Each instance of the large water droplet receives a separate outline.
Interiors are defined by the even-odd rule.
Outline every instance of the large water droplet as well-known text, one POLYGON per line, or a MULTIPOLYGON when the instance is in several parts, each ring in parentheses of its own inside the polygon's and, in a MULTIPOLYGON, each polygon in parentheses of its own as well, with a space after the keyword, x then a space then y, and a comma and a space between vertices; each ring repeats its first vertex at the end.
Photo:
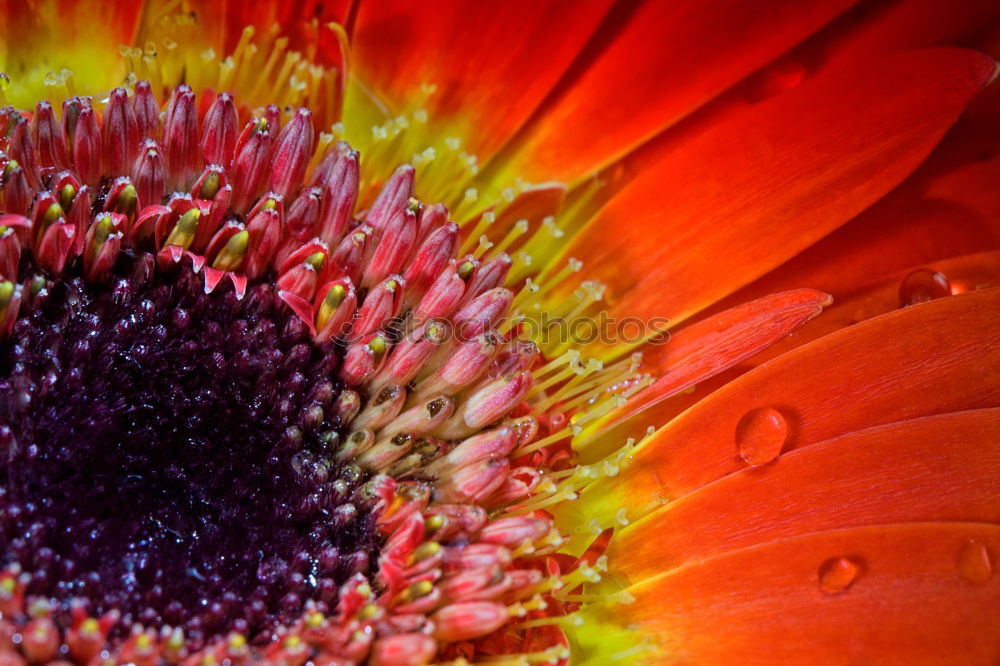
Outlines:
POLYGON ((818 579, 821 590, 827 594, 837 594, 846 591, 857 579, 861 571, 861 566, 856 560, 841 556, 826 559, 820 566, 818 572, 818 579))
POLYGON ((927 268, 911 271, 901 282, 899 292, 900 306, 904 307, 921 303, 951 295, 951 286, 947 277, 941 273, 927 268))
POLYGON ((743 416, 736 427, 736 441, 739 457, 752 467, 756 467, 769 463, 778 457, 788 438, 788 423, 782 414, 773 407, 763 407, 752 410, 743 416))
POLYGON ((960 576, 973 583, 983 583, 991 579, 993 568, 990 553, 985 544, 978 540, 972 539, 962 545, 958 555, 957 568, 960 576))

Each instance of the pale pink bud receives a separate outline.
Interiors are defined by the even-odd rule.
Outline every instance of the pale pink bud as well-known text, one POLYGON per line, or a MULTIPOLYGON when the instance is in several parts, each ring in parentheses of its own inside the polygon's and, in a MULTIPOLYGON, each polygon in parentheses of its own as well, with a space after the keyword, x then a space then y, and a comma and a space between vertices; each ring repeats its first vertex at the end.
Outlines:
POLYGON ((506 606, 502 604, 491 602, 465 602, 446 606, 438 611, 431 617, 436 629, 434 634, 437 639, 444 642, 454 642, 472 639, 491 633, 507 623, 509 616, 506 606))
POLYGON ((368 428, 374 431, 380 429, 394 419, 400 412, 406 400, 407 393, 401 386, 388 386, 377 393, 364 410, 357 415, 352 423, 352 427, 356 429, 368 428))
POLYGON ((490 459, 505 458, 514 448, 517 442, 514 430, 506 426, 496 429, 483 432, 466 439, 441 460, 435 463, 436 467, 444 468, 451 467, 460 467, 490 459))
POLYGON ((139 146, 139 129, 134 110, 128 99, 127 92, 122 88, 116 88, 111 92, 108 103, 104 110, 102 120, 102 146, 105 163, 106 175, 117 176, 129 174, 134 163, 139 146))
POLYGON ((389 344, 387 338, 380 332, 375 332, 350 346, 346 350, 340 372, 340 378, 350 386, 359 386, 378 371, 385 359, 387 349, 389 344))
POLYGON ((352 282, 357 282, 361 274, 363 259, 368 242, 370 229, 366 225, 362 225, 344 237, 331 255, 331 275, 347 276, 352 282))
POLYGON ((393 420, 384 427, 385 433, 391 434, 404 432, 417 436, 428 434, 434 430, 452 415, 454 407, 454 402, 449 396, 438 396, 427 402, 407 410, 393 420))
POLYGON ((454 262, 452 260, 441 274, 428 290, 415 309, 415 314, 418 321, 447 317, 456 310, 464 292, 465 282, 455 270, 454 262))
POLYGON ((52 170, 64 169, 68 164, 65 141, 63 137, 60 125, 56 118, 51 103, 43 101, 37 104, 35 113, 31 121, 31 136, 37 152, 39 163, 43 169, 52 170))
POLYGON ((496 288, 485 292, 463 307, 453 317, 456 336, 458 340, 469 340, 496 326, 508 312, 510 306, 513 301, 513 292, 503 288, 496 288))
POLYGON ((499 379, 532 368, 539 355, 538 347, 534 342, 522 340, 515 340, 505 347, 498 353, 495 361, 490 365, 487 377, 489 379, 499 379))
POLYGON ((275 255, 280 238, 281 226, 278 212, 271 208, 264 208, 251 218, 246 228, 249 233, 249 242, 247 256, 243 271, 249 279, 256 280, 265 273, 275 255))
POLYGON ((271 131, 273 137, 277 137, 281 129, 281 110, 276 104, 270 104, 265 107, 263 117, 271 131))
POLYGON ((192 196, 199 199, 212 201, 220 190, 229 184, 227 175, 224 169, 217 164, 210 164, 205 167, 192 186, 191 191, 192 196))
POLYGON ((385 182, 365 217, 365 222, 374 229, 378 237, 395 214, 407 206, 412 195, 415 176, 415 171, 411 165, 400 165, 385 182))
MULTIPOLYGON (((0 280, 0 340, 7 336, 16 322, 22 298, 23 288, 12 280, 0 280)), ((0 599, 0 609, 10 615, 21 612, 18 602, 19 593, 15 592, 14 594, 6 595, 7 599, 0 599)))
POLYGON ((426 324, 413 333, 406 335, 392 351, 385 367, 369 384, 369 389, 374 391, 387 384, 406 385, 417 376, 424 364, 430 356, 442 343, 446 339, 447 329, 437 322, 432 322, 426 324))
POLYGON ((386 325, 390 320, 398 315, 402 306, 402 297, 405 286, 400 276, 394 275, 381 282, 369 291, 355 318, 352 333, 352 338, 360 338, 386 325))
POLYGON ((30 225, 29 221, 21 216, 9 215, 0 215, 0 228, 4 229, 0 235, 0 280, 16 280, 18 276, 18 269, 21 253, 21 244, 14 229, 6 226, 4 222, 10 218, 21 218, 30 225))
POLYGON ((320 237, 329 243, 337 243, 345 234, 352 219, 359 192, 359 154, 353 150, 347 149, 335 152, 337 156, 327 176, 315 184, 323 188, 324 198, 321 218, 320 237))
POLYGON ((314 187, 310 187, 299 195, 289 208, 286 220, 286 227, 288 234, 298 242, 305 242, 317 236, 316 231, 322 205, 322 189, 314 187))
POLYGON ((137 191, 139 200, 143 206, 148 205, 161 204, 165 195, 166 181, 166 167, 161 150, 154 140, 147 140, 141 150, 132 172, 132 179, 137 191))
POLYGON ((505 253, 481 265, 472 277, 468 280, 466 290, 460 307, 463 307, 477 297, 489 290, 502 286, 512 265, 512 259, 505 253))
POLYGON ((29 663, 38 664, 49 662, 57 656, 61 641, 59 631, 51 618, 47 617, 39 617, 28 622, 21 631, 21 639, 20 649, 29 663))
POLYGON ((175 190, 186 190, 199 171, 200 155, 198 144, 198 122, 195 95, 189 86, 183 84, 175 88, 164 117, 163 136, 163 144, 168 170, 168 186, 175 190))
POLYGON ((96 217, 86 233, 84 255, 84 271, 88 280, 95 281, 99 279, 112 268, 116 259, 124 237, 120 229, 121 225, 125 223, 125 218, 122 214, 102 213, 96 217))
POLYGON ((469 398, 464 406, 463 417, 465 424, 471 428, 478 429, 499 419, 514 408, 526 395, 532 384, 532 375, 530 371, 524 370, 510 378, 503 378, 492 382, 478 391, 469 398))
POLYGON ((139 142, 147 139, 158 140, 160 136, 159 129, 159 107, 154 96, 149 82, 144 80, 136 83, 132 100, 133 110, 137 123, 139 142))
POLYGON ((438 489, 444 499, 448 501, 471 503, 479 503, 501 486, 509 469, 509 463, 505 458, 484 460, 461 467, 439 481, 438 489))
POLYGON ((368 429, 355 429, 345 440, 342 446, 337 453, 337 459, 344 460, 356 461, 359 456, 373 447, 375 442, 374 433, 368 429))
POLYGON ((4 170, 2 182, 3 206, 6 213, 27 215, 32 196, 32 191, 28 184, 24 171, 16 162, 9 162, 4 170))
POLYGON ((294 294, 306 301, 312 300, 319 283, 324 257, 323 253, 316 253, 320 259, 311 258, 295 265, 281 274, 276 281, 276 287, 282 291, 294 294))
POLYGON ((497 567, 507 569, 512 561, 511 552, 505 547, 500 545, 484 543, 473 543, 461 546, 452 546, 444 548, 442 561, 446 573, 455 573, 465 570, 472 570, 497 567))
POLYGON ((437 645, 434 639, 426 634, 414 633, 405 633, 378 639, 373 643, 369 663, 373 666, 421 666, 430 662, 437 650, 437 645))
POLYGON ((72 149, 74 168, 81 181, 93 187, 98 184, 101 173, 101 135, 96 113, 89 105, 80 109, 73 136, 73 149, 72 149))
POLYGON ((35 252, 36 257, 40 266, 52 273, 60 274, 66 263, 72 255, 76 230, 72 225, 67 223, 61 217, 59 220, 51 224, 43 233, 35 252))
POLYGON ((32 205, 32 213, 31 217, 32 223, 31 228, 33 238, 36 242, 40 240, 40 235, 47 229, 49 225, 62 218, 64 212, 56 195, 48 190, 38 192, 32 205))
POLYGON ((348 389, 341 392, 334 404, 333 411, 334 415, 338 417, 342 423, 346 425, 351 424, 356 416, 359 412, 361 405, 361 400, 360 396, 356 391, 348 389))
MULTIPOLYGON (((86 231, 91 221, 92 209, 92 191, 89 186, 83 185, 79 189, 74 198, 66 219, 75 229, 75 244, 72 252, 74 256, 79 255, 83 250, 86 231)), ((126 226, 131 220, 126 218, 126 226)))
POLYGON ((489 517, 488 513, 482 507, 471 505, 449 504, 437 504, 428 510, 425 518, 429 528, 433 530, 435 540, 449 540, 461 535, 467 536, 480 530, 486 523, 489 517))
POLYGON ((206 164, 213 164, 228 168, 232 163, 239 131, 237 114, 232 95, 228 93, 219 93, 205 115, 201 143, 201 151, 206 164))
POLYGON ((23 170, 29 186, 35 190, 40 189, 41 184, 38 158, 31 137, 29 122, 23 116, 17 116, 14 120, 14 127, 9 139, 8 150, 11 159, 17 162, 23 170))
POLYGON ((212 237, 221 226, 230 208, 233 190, 231 184, 225 184, 215 195, 211 202, 208 215, 199 228, 192 249, 197 252, 202 252, 212 237))
POLYGON ((251 120, 244 129, 236 145, 236 154, 233 165, 233 176, 231 180, 234 185, 233 202, 233 209, 239 213, 246 211, 262 192, 265 186, 270 167, 268 161, 271 144, 271 136, 266 121, 251 120))
POLYGON ((408 433, 400 433, 389 437, 385 437, 377 441, 373 447, 357 458, 357 464, 370 469, 386 469, 409 452, 413 446, 415 438, 408 433))
POLYGON ((393 216, 387 224, 380 238, 369 263, 363 272, 362 287, 370 287, 403 268, 404 261, 409 254, 415 239, 416 227, 416 218, 414 212, 408 209, 404 209, 393 216))
POLYGON ((550 520, 519 516, 498 519, 488 524, 480 531, 478 539, 480 543, 500 545, 511 547, 517 547, 526 541, 535 542, 548 534, 552 529, 552 524, 550 520))
POLYGON ((270 189, 284 197, 288 197, 294 194, 301 183, 312 155, 314 142, 314 133, 311 112, 305 108, 300 108, 285 127, 281 131, 275 143, 271 160, 271 172, 270 189))
POLYGON ((443 391, 448 392, 456 392, 460 389, 471 384, 481 376, 496 354, 500 340, 496 332, 489 332, 473 339, 465 341, 451 348, 447 359, 442 360, 443 364, 432 376, 421 382, 417 390, 419 395, 443 391))
POLYGON ((510 470, 501 486, 486 500, 490 506, 502 506, 525 500, 530 495, 541 480, 541 475, 535 467, 521 467, 510 470))
POLYGON ((66 144, 68 156, 72 157, 72 153, 75 145, 75 135, 76 129, 79 119, 79 115, 82 110, 91 106, 91 100, 87 97, 73 97, 64 101, 62 105, 62 114, 61 118, 62 134, 66 144))
POLYGON ((417 247, 424 243, 429 236, 431 234, 441 227, 447 224, 449 214, 448 209, 442 204, 439 203, 421 208, 418 215, 417 236, 417 247))
POLYGON ((459 228, 457 224, 451 223, 437 228, 430 233, 408 265, 405 275, 408 287, 406 300, 409 305, 418 304, 435 280, 442 272, 452 258, 458 246, 459 228))
POLYGON ((355 311, 357 300, 355 289, 350 278, 343 277, 321 286, 318 292, 314 307, 315 317, 316 340, 322 342, 343 338, 348 334, 355 311))
POLYGON ((483 590, 504 580, 504 571, 499 567, 482 567, 474 569, 463 570, 443 580, 439 584, 443 597, 450 602, 462 601, 485 600, 469 598, 483 590))

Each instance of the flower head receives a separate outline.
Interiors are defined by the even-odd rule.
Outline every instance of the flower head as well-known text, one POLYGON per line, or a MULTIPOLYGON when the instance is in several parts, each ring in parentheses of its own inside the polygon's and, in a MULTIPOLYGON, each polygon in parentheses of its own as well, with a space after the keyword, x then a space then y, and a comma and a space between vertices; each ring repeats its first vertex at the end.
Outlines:
POLYGON ((852 269, 863 216, 835 233, 915 170, 996 70, 985 55, 947 47, 890 54, 865 42, 865 33, 904 35, 904 46, 922 46, 925 16, 858 10, 766 65, 838 16, 836 2, 724 24, 715 40, 743 39, 741 58, 722 58, 700 27, 719 24, 715 5, 673 18, 668 5, 560 7, 541 2, 489 11, 469 5, 421 15, 408 4, 276 7, 222 17, 217 6, 102 8, 112 49, 82 29, 96 16, 59 17, 57 3, 11 14, 0 119, 0 660, 23 662, 370 664, 744 661, 788 627, 816 633, 771 647, 775 662, 810 653, 821 662, 856 645, 861 659, 891 653, 858 618, 893 635, 922 627, 946 610, 963 626, 924 632, 903 655, 969 638, 969 655, 988 654, 978 637, 996 627, 979 610, 996 598, 996 456, 983 444, 996 421, 995 282, 996 256, 974 255, 944 267, 915 252, 869 288, 806 268, 852 269), (502 49, 518 25, 551 40, 547 65, 533 68, 531 49, 502 49), (695 84, 668 66, 676 53, 702 55, 695 84), (823 614, 824 623, 781 617, 780 598, 797 614, 823 614), (810 324, 833 300, 810 281, 850 298, 810 324), (636 62, 634 47, 656 38, 653 57, 636 62), (642 89, 654 72, 677 85, 642 89), (907 594, 926 594, 926 609, 917 609, 907 594))

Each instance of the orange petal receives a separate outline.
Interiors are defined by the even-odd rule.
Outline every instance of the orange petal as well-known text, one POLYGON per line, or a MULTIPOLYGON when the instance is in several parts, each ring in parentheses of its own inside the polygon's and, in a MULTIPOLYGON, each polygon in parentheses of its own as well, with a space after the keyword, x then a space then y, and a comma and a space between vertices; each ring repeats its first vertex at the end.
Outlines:
POLYGON ((616 535, 608 556, 619 556, 615 569, 635 582, 693 560, 804 533, 848 527, 921 521, 1000 522, 1000 423, 1000 408, 937 415, 862 430, 789 452, 764 467, 744 469, 716 481, 661 508, 616 535))
POLYGON ((423 83, 436 85, 437 89, 427 105, 432 123, 456 117, 472 126, 465 144, 484 161, 521 125, 567 69, 601 21, 611 2, 604 0, 569 5, 549 0, 483 3, 448 0, 420 4, 406 0, 381 0, 361 4, 353 27, 352 62, 360 79, 388 102, 397 112, 415 99, 423 83))
POLYGON ((519 146, 514 171, 530 176, 571 181, 609 163, 672 124, 827 23, 852 4, 854 0, 826 0, 806 4, 785 0, 767 2, 766 7, 736 0, 649 2, 632 13, 599 56, 572 81, 559 89, 560 94, 538 114, 538 121, 531 125, 519 146))
MULTIPOLYGON (((621 410, 629 415, 622 428, 615 431, 624 436, 639 436, 647 424, 666 422, 742 374, 797 347, 851 325, 898 309, 903 283, 912 272, 929 270, 941 273, 948 281, 954 294, 990 287, 1000 287, 1000 251, 973 254, 910 267, 883 280, 859 288, 845 284, 852 292, 834 299, 832 306, 824 307, 823 316, 811 320, 801 327, 752 356, 699 383, 689 391, 671 396, 671 400, 647 405, 638 404, 632 409, 633 397, 621 410)), ((663 346, 650 345, 644 348, 645 360, 652 367, 663 366, 660 355, 666 356, 668 364, 671 344, 663 346)), ((731 302, 734 298, 728 297, 699 316, 699 322, 689 325, 684 331, 699 325, 702 317, 709 321, 721 315, 713 314, 722 304, 731 302)))
POLYGON ((909 52, 822 76, 748 110, 652 161, 576 238, 565 252, 582 260, 590 277, 603 281, 611 288, 612 312, 644 317, 666 316, 677 322, 763 274, 844 223, 894 187, 924 159, 975 92, 990 80, 996 68, 989 58, 967 51, 943 48, 909 52))
POLYGON ((622 409, 623 415, 633 415, 756 354, 787 336, 802 325, 819 315, 831 302, 829 295, 810 289, 800 289, 766 296, 733 308, 689 326, 671 336, 666 343, 650 346, 656 356, 646 358, 646 365, 659 379, 651 386, 630 400, 622 409))
MULTIPOLYGON (((1000 287, 1000 250, 972 254, 924 264, 914 265, 890 275, 876 282, 857 288, 835 300, 833 305, 825 310, 824 316, 798 331, 797 335, 781 341, 753 360, 757 365, 801 345, 840 329, 894 310, 902 306, 911 305, 917 300, 931 296, 927 287, 913 286, 918 273, 928 274, 939 273, 945 287, 950 287, 951 293, 958 294, 990 287, 1000 287)), ((933 295, 939 298, 943 290, 933 295)))
POLYGON ((633 624, 638 635, 647 634, 659 638, 657 664, 697 664, 701 666, 744 664, 821 664, 825 666, 951 664, 966 666, 992 666, 1000 655, 997 638, 1000 634, 1000 576, 997 571, 1000 548, 1000 526, 970 523, 925 523, 848 529, 808 535, 732 552, 674 570, 629 589, 636 598, 634 605, 609 608, 608 613, 633 624))
POLYGON ((711 309, 728 307, 766 294, 804 284, 829 292, 839 301, 862 285, 890 276, 895 272, 1000 245, 1000 198, 996 197, 992 184, 1000 179, 1000 131, 995 120, 1000 112, 1000 86, 992 86, 974 100, 967 111, 925 163, 903 184, 856 218, 788 262, 719 302, 711 309))
POLYGON ((630 464, 614 479, 597 481, 585 494, 616 506, 629 506, 629 517, 636 520, 656 502, 676 499, 720 478, 746 468, 746 457, 758 463, 784 452, 870 426, 939 413, 1000 406, 1000 327, 996 314, 1000 306, 1000 289, 989 289, 937 300, 888 314, 842 330, 798 348, 735 379, 667 424, 637 450, 630 464))

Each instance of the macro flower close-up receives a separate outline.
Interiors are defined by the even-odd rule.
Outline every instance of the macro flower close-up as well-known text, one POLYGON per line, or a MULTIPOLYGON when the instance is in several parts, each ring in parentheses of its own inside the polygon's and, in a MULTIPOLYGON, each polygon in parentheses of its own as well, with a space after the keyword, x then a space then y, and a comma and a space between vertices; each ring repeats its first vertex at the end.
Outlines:
POLYGON ((291 0, 280 2, 9 0, 0 7, 0 666, 281 664, 285 666, 902 664, 997 665, 1000 661, 1000 90, 1000 6, 993 0, 500 0, 291 0))

